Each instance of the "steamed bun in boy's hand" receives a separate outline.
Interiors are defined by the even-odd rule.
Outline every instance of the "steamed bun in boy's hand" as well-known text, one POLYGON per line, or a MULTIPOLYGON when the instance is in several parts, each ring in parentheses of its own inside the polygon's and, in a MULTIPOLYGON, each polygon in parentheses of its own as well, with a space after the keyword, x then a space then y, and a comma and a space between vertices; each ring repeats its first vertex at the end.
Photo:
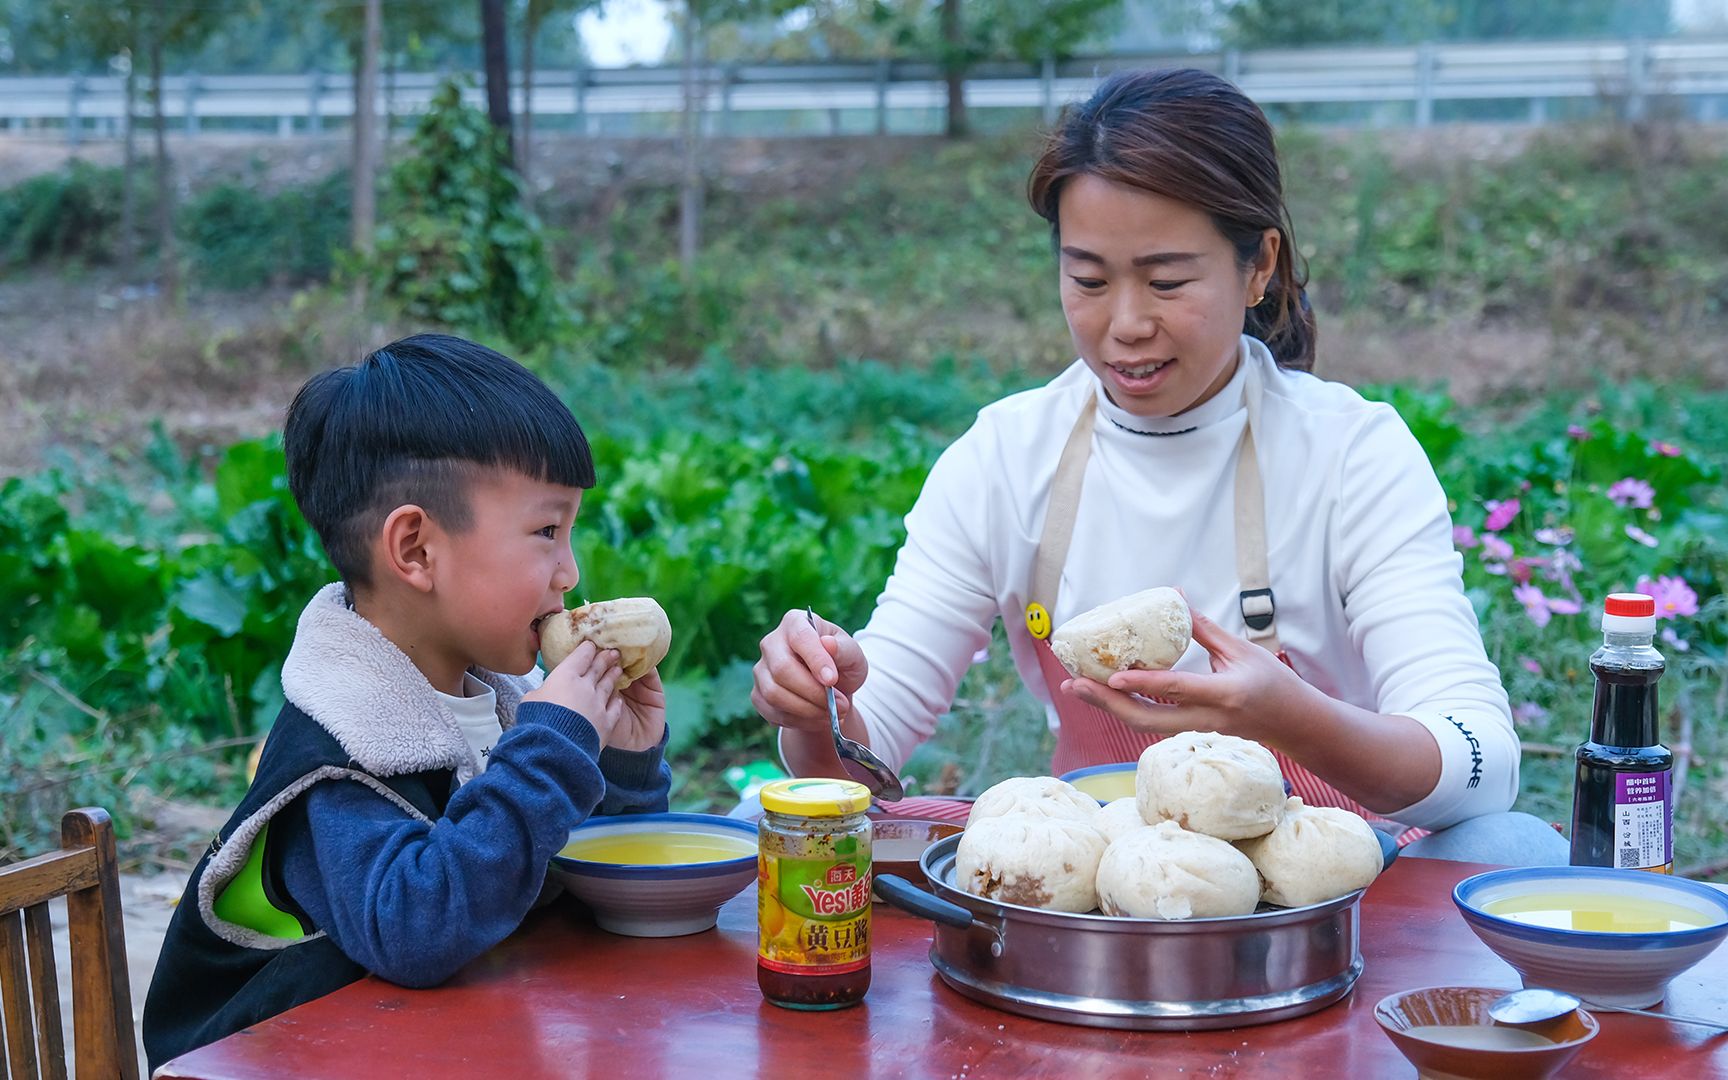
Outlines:
POLYGON ((671 628, 665 612, 655 600, 645 597, 629 597, 589 604, 547 617, 539 626, 540 652, 548 670, 557 667, 582 641, 591 641, 599 648, 617 650, 622 672, 616 688, 622 690, 654 669, 667 655, 671 639, 671 628))
POLYGON ((1075 913, 1089 912, 1097 905, 1096 877, 1099 861, 1105 850, 1105 839, 1088 823, 1069 819, 1016 813, 970 822, 959 840, 955 862, 955 885, 974 895, 1002 902, 1075 913))
POLYGON ((1096 882, 1100 908, 1107 915, 1171 920, 1244 915, 1254 912, 1260 898, 1260 883, 1253 864, 1242 853, 1224 841, 1183 829, 1173 822, 1168 821, 1131 831, 1110 844, 1098 866, 1096 882))
POLYGON ((1099 802, 1067 782, 1050 776, 1008 778, 985 790, 974 802, 967 819, 968 826, 988 818, 1016 814, 1058 818, 1091 823, 1100 811, 1099 802))
POLYGON ((1182 732, 1154 743, 1141 754, 1136 771, 1136 791, 1142 816, 1150 823, 1175 820, 1181 827, 1225 841, 1265 835, 1283 818, 1286 797, 1282 774, 1271 752, 1255 741, 1212 732, 1182 732))
POLYGON ((1376 833, 1361 816, 1344 809, 1306 806, 1300 798, 1290 797, 1281 823, 1267 835, 1237 842, 1237 846, 1252 862, 1262 878, 1261 898, 1270 903, 1291 907, 1312 904, 1342 896, 1371 884, 1383 867, 1383 853, 1376 833))

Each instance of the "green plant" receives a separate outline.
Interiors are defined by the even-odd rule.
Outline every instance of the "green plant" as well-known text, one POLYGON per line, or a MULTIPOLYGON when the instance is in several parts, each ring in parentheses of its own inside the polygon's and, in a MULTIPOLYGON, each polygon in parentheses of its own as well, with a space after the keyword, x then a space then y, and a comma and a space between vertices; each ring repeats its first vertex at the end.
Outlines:
POLYGON ((462 101, 462 80, 453 79, 441 84, 411 139, 414 151, 392 170, 373 254, 362 269, 384 293, 411 315, 477 334, 500 334, 511 341, 531 346, 554 336, 563 319, 539 221, 524 203, 521 183, 507 157, 502 138, 481 112, 462 101))
POLYGON ((328 280, 337 254, 348 241, 348 176, 339 172, 310 185, 288 189, 273 195, 235 184, 219 184, 194 195, 180 215, 178 224, 194 271, 203 284, 224 289, 251 289, 274 284, 295 284, 328 280))
POLYGON ((119 169, 97 167, 75 159, 65 171, 36 176, 0 193, 0 263, 27 265, 46 260, 76 259, 91 262, 105 262, 112 257, 121 210, 121 181, 119 169))

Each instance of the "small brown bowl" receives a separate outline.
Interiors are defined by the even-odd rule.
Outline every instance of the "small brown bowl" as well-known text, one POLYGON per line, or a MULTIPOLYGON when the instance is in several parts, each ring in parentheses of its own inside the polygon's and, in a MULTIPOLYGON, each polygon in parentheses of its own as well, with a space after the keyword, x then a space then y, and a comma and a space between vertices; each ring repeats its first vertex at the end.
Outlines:
POLYGON ((1494 1029, 1497 1025, 1488 1015, 1488 1006, 1508 991, 1490 988, 1443 986, 1411 990, 1387 996, 1375 1006, 1374 1018, 1401 1053, 1418 1069, 1419 1077, 1447 1080, 1543 1080, 1562 1068, 1600 1029, 1594 1017, 1582 1009, 1539 1025, 1520 1025, 1520 1029, 1540 1035, 1548 1044, 1508 1048, 1453 1045, 1411 1034, 1411 1030, 1429 1026, 1494 1029))
POLYGON ((927 891, 929 887, 919 861, 925 850, 935 842, 963 831, 963 826, 955 822, 913 818, 873 817, 872 822, 873 878, 888 874, 896 875, 927 891))

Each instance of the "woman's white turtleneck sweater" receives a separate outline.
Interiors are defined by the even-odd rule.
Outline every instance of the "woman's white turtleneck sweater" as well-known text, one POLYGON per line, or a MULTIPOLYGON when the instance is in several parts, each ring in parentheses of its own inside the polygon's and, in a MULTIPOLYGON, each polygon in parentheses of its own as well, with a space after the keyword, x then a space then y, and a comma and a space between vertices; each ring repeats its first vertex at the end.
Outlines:
MULTIPOLYGON (((1238 372, 1216 397, 1177 417, 1150 419, 1129 415, 1109 401, 1096 377, 1078 361, 1047 385, 991 404, 937 462, 906 522, 908 537, 869 624, 858 634, 870 671, 854 702, 877 752, 897 767, 933 732, 976 652, 989 643, 993 619, 1003 615, 1017 671, 1035 696, 1050 701, 1023 619, 1049 492, 1060 452, 1088 396, 1097 398, 1092 451, 1052 623, 1141 589, 1162 585, 1181 586, 1192 605, 1232 632, 1243 633, 1234 545, 1234 471, 1254 366, 1261 391, 1254 438, 1265 492, 1268 559, 1280 640, 1301 677, 1330 696, 1375 712, 1413 717, 1431 733, 1442 754, 1442 775, 1430 795, 1387 816, 1410 825, 1437 827, 1510 807, 1518 790, 1519 746, 1498 672, 1485 653, 1474 612, 1464 595, 1445 496, 1420 446, 1392 408, 1312 375, 1279 370, 1262 343, 1246 336, 1238 372)), ((1195 645, 1176 668, 1207 671, 1207 654, 1195 645)))

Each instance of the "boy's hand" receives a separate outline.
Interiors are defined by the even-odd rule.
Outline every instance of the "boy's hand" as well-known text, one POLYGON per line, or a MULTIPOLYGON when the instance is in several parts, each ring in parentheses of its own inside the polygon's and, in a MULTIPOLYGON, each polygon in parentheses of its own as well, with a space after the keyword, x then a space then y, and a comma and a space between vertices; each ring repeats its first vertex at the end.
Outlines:
POLYGON ((664 689, 658 670, 654 669, 614 695, 610 708, 609 733, 602 736, 603 745, 619 750, 640 751, 651 749, 659 744, 666 727, 664 689))
POLYGON ((611 726, 618 716, 616 683, 622 671, 617 650, 601 650, 591 642, 584 641, 548 674, 541 686, 523 696, 525 701, 545 701, 571 709, 586 718, 598 733, 602 747, 608 744, 611 726))

